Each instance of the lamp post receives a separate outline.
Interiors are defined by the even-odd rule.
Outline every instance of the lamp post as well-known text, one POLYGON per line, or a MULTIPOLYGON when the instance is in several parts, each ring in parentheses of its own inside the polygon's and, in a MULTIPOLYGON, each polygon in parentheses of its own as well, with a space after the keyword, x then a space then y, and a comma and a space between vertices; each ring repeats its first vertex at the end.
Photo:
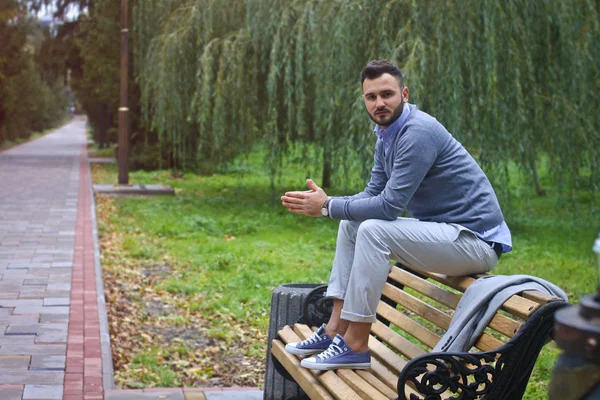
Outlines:
POLYGON ((128 13, 127 0, 121 0, 121 43, 120 84, 119 128, 118 153, 118 164, 119 168, 118 181, 119 185, 129 185, 128 166, 129 136, 128 115, 128 42, 128 13))
MULTIPOLYGON (((590 400, 600 398, 600 281, 597 286, 596 293, 588 295, 582 298, 579 305, 564 308, 558 311, 555 316, 554 339, 557 344, 564 352, 559 357, 553 370, 548 395, 549 400, 590 400)), ((597 253, 598 259, 599 277, 600 275, 600 236, 594 244, 593 250, 597 253)))

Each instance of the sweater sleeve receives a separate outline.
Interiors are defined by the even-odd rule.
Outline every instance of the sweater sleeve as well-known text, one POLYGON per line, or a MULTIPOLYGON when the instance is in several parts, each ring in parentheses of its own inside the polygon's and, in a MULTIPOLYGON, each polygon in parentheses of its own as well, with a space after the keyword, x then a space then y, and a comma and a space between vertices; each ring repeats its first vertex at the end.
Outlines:
MULTIPOLYGON (((422 128, 412 128, 396 141, 396 151, 391 175, 379 193, 368 197, 362 197, 340 198, 332 203, 330 213, 331 218, 359 221, 370 219, 394 220, 400 216, 432 166, 438 155, 438 148, 430 132, 422 128)), ((383 168, 383 160, 379 160, 382 170, 383 168)))

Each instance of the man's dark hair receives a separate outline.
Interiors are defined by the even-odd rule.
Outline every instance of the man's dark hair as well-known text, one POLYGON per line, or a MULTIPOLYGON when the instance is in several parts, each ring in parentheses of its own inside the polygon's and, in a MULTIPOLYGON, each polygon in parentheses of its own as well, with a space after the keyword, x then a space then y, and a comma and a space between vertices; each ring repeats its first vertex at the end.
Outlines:
POLYGON ((404 87, 402 71, 395 65, 385 60, 372 60, 367 63, 361 74, 361 85, 365 79, 375 79, 381 76, 385 73, 388 73, 393 76, 397 79, 401 88, 404 87))

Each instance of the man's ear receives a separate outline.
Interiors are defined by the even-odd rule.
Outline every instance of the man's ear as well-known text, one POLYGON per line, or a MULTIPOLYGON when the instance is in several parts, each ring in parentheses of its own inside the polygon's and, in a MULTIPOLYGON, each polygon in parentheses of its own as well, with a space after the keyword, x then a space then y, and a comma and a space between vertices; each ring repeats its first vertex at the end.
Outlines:
POLYGON ((408 102, 409 96, 409 88, 407 86, 404 86, 403 90, 402 88, 402 97, 404 102, 408 102))

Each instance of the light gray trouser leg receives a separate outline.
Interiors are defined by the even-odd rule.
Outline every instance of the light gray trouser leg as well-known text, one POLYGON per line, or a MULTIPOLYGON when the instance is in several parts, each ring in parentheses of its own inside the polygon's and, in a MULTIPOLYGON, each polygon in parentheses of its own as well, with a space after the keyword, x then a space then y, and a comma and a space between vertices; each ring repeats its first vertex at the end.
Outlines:
POLYGON ((327 292, 327 296, 345 300, 341 316, 342 319, 359 322, 376 322, 375 314, 390 268, 390 258, 418 270, 440 273, 452 276, 457 276, 488 272, 496 265, 498 259, 493 249, 468 229, 456 224, 425 222, 409 218, 399 218, 393 221, 377 220, 367 220, 362 222, 348 221, 341 221, 338 233, 336 252, 327 292))

